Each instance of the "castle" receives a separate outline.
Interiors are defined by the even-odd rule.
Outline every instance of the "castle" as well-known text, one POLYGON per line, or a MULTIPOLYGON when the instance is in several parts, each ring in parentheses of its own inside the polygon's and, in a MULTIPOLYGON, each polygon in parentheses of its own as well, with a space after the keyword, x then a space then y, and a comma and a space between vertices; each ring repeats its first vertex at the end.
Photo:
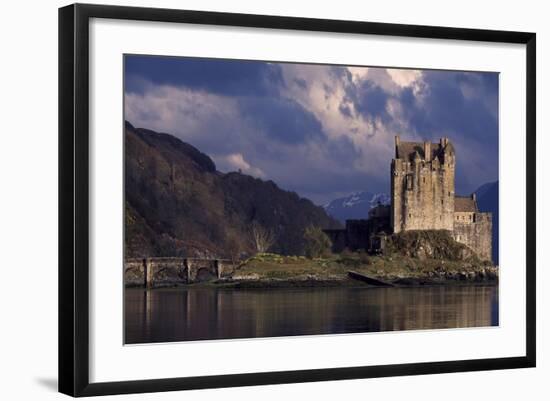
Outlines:
POLYGON ((396 135, 395 140, 395 156, 391 163, 391 205, 380 205, 370 210, 368 219, 354 220, 346 220, 346 229, 325 230, 326 234, 331 238, 334 252, 338 252, 346 248, 351 250, 366 249, 370 251, 380 250, 383 246, 385 235, 410 230, 449 230, 456 241, 467 245, 483 260, 491 260, 492 250, 492 213, 483 213, 478 210, 475 194, 465 197, 455 195, 455 174, 456 156, 454 147, 447 137, 441 138, 439 143, 423 142, 404 142, 396 135))

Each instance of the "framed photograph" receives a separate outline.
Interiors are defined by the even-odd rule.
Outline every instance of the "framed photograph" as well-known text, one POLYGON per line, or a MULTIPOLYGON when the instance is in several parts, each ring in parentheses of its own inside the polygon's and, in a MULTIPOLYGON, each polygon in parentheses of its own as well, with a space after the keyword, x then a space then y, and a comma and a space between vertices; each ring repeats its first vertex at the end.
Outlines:
POLYGON ((535 367, 535 33, 176 10, 77 4, 59 9, 59 391, 74 396, 84 396, 535 367))

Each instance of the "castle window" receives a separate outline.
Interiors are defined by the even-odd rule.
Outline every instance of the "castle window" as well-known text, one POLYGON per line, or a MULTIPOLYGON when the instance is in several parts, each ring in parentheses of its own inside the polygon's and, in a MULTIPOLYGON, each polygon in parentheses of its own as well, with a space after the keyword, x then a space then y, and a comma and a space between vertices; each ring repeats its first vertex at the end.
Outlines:
POLYGON ((413 188, 413 178, 410 174, 406 176, 406 184, 407 190, 412 190, 413 188))
POLYGON ((427 182, 426 181, 425 176, 423 179, 423 183, 427 182))

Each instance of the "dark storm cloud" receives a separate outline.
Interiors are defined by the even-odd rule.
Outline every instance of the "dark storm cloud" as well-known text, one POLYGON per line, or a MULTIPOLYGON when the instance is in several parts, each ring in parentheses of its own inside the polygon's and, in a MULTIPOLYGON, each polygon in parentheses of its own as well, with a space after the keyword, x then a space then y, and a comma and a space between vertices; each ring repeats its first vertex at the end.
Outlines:
POLYGON ((343 161, 348 159, 348 162, 352 162, 361 156, 361 152, 357 149, 348 136, 343 135, 331 141, 327 144, 331 150, 331 154, 335 159, 343 161))
POLYGON ((443 129, 450 130, 460 135, 475 136, 481 141, 489 141, 497 137, 497 122, 487 111, 483 102, 484 98, 479 97, 467 98, 461 89, 461 85, 470 86, 477 86, 481 81, 481 77, 473 81, 474 77, 463 73, 438 72, 430 71, 425 74, 425 80, 429 90, 422 106, 407 94, 405 104, 410 123, 420 132, 436 132, 443 129))
POLYGON ((304 79, 296 78, 294 79, 294 83, 300 87, 301 89, 305 90, 309 89, 308 88, 307 82, 304 79))
POLYGON ((362 114, 372 118, 379 117, 386 121, 388 117, 386 110, 386 106, 390 95, 383 90, 380 86, 375 85, 369 81, 364 81, 353 95, 355 97, 356 109, 362 114))
POLYGON ((368 155, 364 155, 356 148, 348 137, 343 136, 326 140, 324 148, 327 152, 324 158, 312 163, 307 163, 307 158, 301 159, 291 152, 286 152, 276 165, 271 165, 267 168, 273 172, 277 182, 284 183, 283 187, 296 192, 313 200, 319 204, 323 204, 331 200, 358 190, 367 189, 375 191, 380 190, 385 190, 389 183, 389 176, 378 174, 368 174, 356 168, 354 164, 359 158, 368 157, 368 155))
POLYGON ((490 94, 494 95, 498 94, 499 84, 499 75, 496 73, 480 73, 479 75, 483 84, 484 90, 485 90, 490 94))
POLYGON ((317 139, 322 140, 324 136, 321 124, 311 112, 303 108, 299 103, 287 98, 255 97, 244 97, 239 100, 239 104, 244 118, 249 120, 269 137, 281 142, 293 144, 304 142, 311 139, 317 139))
POLYGON ((349 118, 353 118, 353 115, 349 104, 342 102, 341 102, 339 106, 339 110, 341 114, 349 118))
MULTIPOLYGON (((334 69, 333 73, 341 78, 345 84, 344 87, 345 92, 344 103, 340 104, 340 112, 347 117, 352 117, 350 104, 353 104, 356 112, 368 119, 380 118, 387 123, 389 117, 387 110, 387 102, 393 95, 385 90, 379 85, 373 81, 367 79, 354 83, 349 73, 340 69, 334 69)), ((375 74, 371 73, 371 75, 376 75, 377 79, 386 80, 391 82, 391 78, 385 70, 371 70, 376 72, 375 74)))
POLYGON ((213 93, 236 96, 241 95, 262 95, 273 94, 274 89, 283 84, 281 73, 279 65, 255 61, 246 61, 198 58, 168 57, 128 55, 125 57, 126 91, 142 93, 145 88, 139 83, 145 81, 155 84, 181 86, 213 93))

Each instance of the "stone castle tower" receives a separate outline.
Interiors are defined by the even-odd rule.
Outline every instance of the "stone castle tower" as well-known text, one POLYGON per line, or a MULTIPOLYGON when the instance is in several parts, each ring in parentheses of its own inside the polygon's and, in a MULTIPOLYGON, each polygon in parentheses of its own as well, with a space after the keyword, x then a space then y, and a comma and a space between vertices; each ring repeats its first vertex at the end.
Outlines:
POLYGON ((397 135, 395 141, 395 157, 391 163, 391 197, 390 224, 394 233, 409 230, 446 230, 451 231, 455 240, 466 245, 476 252, 481 259, 491 260, 492 220, 491 213, 482 213, 478 210, 475 193, 468 197, 455 197, 455 169, 456 159, 455 150, 448 138, 441 138, 439 143, 423 142, 402 142, 397 135))
POLYGON ((346 220, 346 227, 342 229, 328 229, 324 231, 332 241, 334 252, 340 252, 346 248, 351 250, 366 249, 378 253, 383 247, 381 240, 387 234, 410 230, 448 230, 455 240, 468 246, 483 260, 492 260, 492 214, 479 212, 475 195, 455 196, 455 174, 456 156, 454 147, 447 137, 441 138, 439 143, 423 142, 402 142, 395 136, 395 156, 391 163, 391 206, 380 205, 370 211, 368 218, 355 220, 346 220))
POLYGON ((440 143, 422 142, 401 142, 399 136, 395 136, 395 157, 391 162, 391 225, 395 233, 406 230, 417 230, 436 229, 453 230, 454 220, 455 192, 455 153, 454 148, 447 138, 441 138, 440 143))

